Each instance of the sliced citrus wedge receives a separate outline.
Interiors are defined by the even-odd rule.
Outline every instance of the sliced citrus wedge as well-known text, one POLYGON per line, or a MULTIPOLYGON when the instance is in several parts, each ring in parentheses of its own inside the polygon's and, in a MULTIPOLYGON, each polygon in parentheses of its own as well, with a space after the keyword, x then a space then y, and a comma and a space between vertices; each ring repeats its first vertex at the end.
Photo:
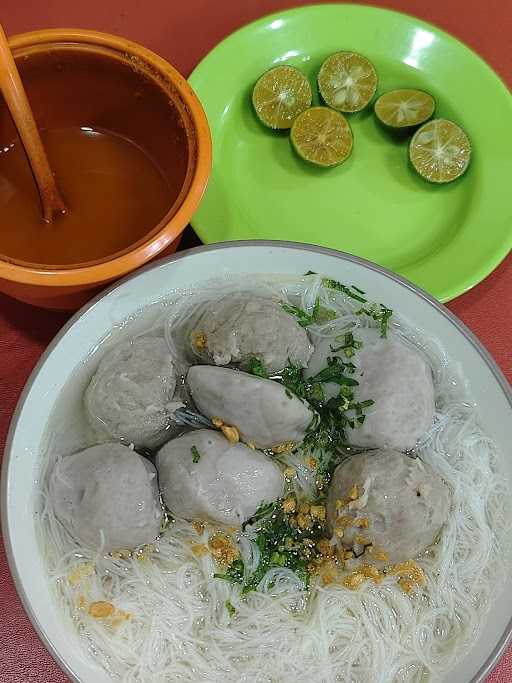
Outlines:
POLYGON ((329 167, 338 165, 345 161, 350 155, 353 147, 353 135, 349 124, 342 114, 326 107, 312 107, 305 111, 296 118, 291 130, 291 144, 302 159, 318 166, 329 167))
POLYGON ((421 177, 432 183, 446 183, 455 180, 465 172, 469 164, 471 155, 471 146, 470 141, 465 132, 455 123, 446 119, 434 119, 429 121, 416 131, 410 143, 409 150, 409 158, 414 168, 421 177))
POLYGON ((291 127, 296 117, 311 105, 312 97, 312 91, 311 86, 305 75, 295 68, 287 65, 272 68, 259 78, 254 87, 252 97, 252 102, 257 116, 264 125, 273 129, 287 129, 291 127))
POLYGON ((377 74, 373 65, 366 57, 352 52, 339 52, 330 56, 323 62, 318 75, 318 86, 321 97, 328 106, 339 111, 347 113, 353 113, 361 110, 368 105, 375 93, 377 86, 377 74))
POLYGON ((421 90, 409 89, 398 89, 382 94, 375 103, 374 110, 378 120, 387 127, 394 129, 408 129, 420 125, 429 119, 433 115, 435 108, 435 100, 431 95, 421 90))

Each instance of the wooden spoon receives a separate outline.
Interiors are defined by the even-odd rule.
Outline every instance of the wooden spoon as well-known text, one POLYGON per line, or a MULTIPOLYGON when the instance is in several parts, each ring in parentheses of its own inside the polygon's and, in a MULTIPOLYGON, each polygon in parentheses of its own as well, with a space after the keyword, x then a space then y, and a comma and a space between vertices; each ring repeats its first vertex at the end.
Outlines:
POLYGON ((20 137, 29 161, 38 189, 42 205, 43 217, 46 222, 52 222, 55 213, 66 213, 66 208, 59 191, 47 157, 22 83, 3 28, 0 23, 0 88, 20 137))

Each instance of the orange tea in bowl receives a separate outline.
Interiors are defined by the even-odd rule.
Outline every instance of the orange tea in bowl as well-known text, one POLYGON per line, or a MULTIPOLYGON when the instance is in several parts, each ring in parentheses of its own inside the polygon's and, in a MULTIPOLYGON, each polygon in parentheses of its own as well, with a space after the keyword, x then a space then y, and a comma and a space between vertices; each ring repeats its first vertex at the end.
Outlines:
POLYGON ((183 187, 188 165, 188 141, 177 111, 171 107, 163 91, 150 79, 142 77, 130 63, 124 65, 97 51, 60 45, 45 52, 30 53, 17 60, 23 81, 40 127, 45 147, 68 211, 48 225, 42 221, 38 193, 22 146, 10 122, 6 107, 0 111, 0 211, 3 227, 0 231, 0 253, 5 259, 44 266, 66 266, 103 259, 128 248, 146 236, 169 211, 183 187))
POLYGON ((74 287, 97 286, 128 272, 168 247, 181 233, 203 193, 210 167, 210 137, 203 110, 187 83, 168 63, 138 45, 113 36, 86 31, 44 31, 10 39, 13 51, 50 163, 67 209, 50 223, 43 222, 39 196, 28 161, 5 104, 0 100, 0 291, 40 304, 41 298, 26 292, 26 286, 74 287))

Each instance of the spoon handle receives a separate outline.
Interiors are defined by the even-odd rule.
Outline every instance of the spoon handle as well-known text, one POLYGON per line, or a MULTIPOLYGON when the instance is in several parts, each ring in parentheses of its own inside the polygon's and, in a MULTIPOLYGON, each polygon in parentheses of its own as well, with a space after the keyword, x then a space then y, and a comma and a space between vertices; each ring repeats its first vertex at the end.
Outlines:
POLYGON ((55 213, 64 213, 66 208, 57 186, 45 151, 21 80, 4 31, 0 23, 0 88, 27 155, 38 188, 43 210, 43 217, 46 222, 52 222, 55 213))

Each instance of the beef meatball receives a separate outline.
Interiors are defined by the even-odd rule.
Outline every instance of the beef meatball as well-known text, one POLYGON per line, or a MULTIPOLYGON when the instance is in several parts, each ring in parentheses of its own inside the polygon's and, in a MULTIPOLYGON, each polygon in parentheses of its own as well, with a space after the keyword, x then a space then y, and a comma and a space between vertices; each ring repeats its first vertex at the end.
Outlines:
POLYGON ((305 367, 314 349, 306 332, 297 322, 295 318, 284 310, 280 303, 268 298, 245 295, 230 295, 210 304, 191 332, 191 342, 194 353, 203 359, 220 366, 234 364, 246 369, 251 359, 257 358, 269 373, 279 372, 291 361, 294 365, 305 367))
POLYGON ((172 440, 162 447, 157 456, 157 466, 163 500, 174 516, 190 520, 197 518, 232 525, 240 525, 251 517, 262 503, 275 501, 283 492, 284 478, 278 465, 271 458, 240 443, 233 444, 217 431, 206 429, 192 432, 172 440))
POLYGON ((237 428, 243 441, 262 449, 270 449, 298 444, 303 440, 308 426, 312 421, 313 413, 307 404, 289 392, 278 382, 231 369, 204 365, 190 367, 187 376, 187 383, 193 400, 200 412, 210 418, 218 418, 226 424, 237 428))
POLYGON ((90 382, 84 397, 86 412, 91 426, 102 436, 108 439, 120 440, 128 444, 133 443, 136 447, 153 448, 161 444, 168 436, 172 412, 176 405, 173 401, 176 385, 176 373, 172 358, 163 338, 151 337, 138 337, 128 342, 122 343, 106 353, 100 362, 97 370, 90 382))
POLYGON ((327 520, 334 535, 347 548, 364 545, 357 537, 362 536, 383 554, 387 562, 396 563, 416 558, 432 544, 447 519, 450 509, 451 497, 449 488, 439 474, 429 465, 418 458, 414 459, 398 451, 383 449, 354 455, 339 465, 334 473, 327 497, 327 520))
POLYGON ((163 511, 159 498, 156 470, 150 462, 122 444, 107 443, 91 447, 57 461, 50 482, 50 494, 56 516, 79 543, 87 547, 107 552, 130 549, 152 542, 158 536, 163 517, 163 511))
MULTIPOLYGON (((353 388, 355 402, 361 402, 372 398, 375 403, 365 409, 365 422, 356 429, 347 428, 347 438, 350 443, 366 448, 392 448, 405 451, 414 448, 418 441, 432 428, 435 412, 434 389, 431 369, 419 351, 391 331, 386 338, 380 337, 379 329, 356 329, 353 334, 355 340, 363 342, 362 348, 349 360, 357 366, 352 376, 359 384, 353 388)), ((317 347, 306 372, 306 377, 312 377, 327 365, 327 357, 339 355, 345 361, 349 361, 341 352, 331 351, 332 340, 323 340, 317 347)), ((340 387, 331 383, 324 386, 327 397, 337 395, 340 387)))

